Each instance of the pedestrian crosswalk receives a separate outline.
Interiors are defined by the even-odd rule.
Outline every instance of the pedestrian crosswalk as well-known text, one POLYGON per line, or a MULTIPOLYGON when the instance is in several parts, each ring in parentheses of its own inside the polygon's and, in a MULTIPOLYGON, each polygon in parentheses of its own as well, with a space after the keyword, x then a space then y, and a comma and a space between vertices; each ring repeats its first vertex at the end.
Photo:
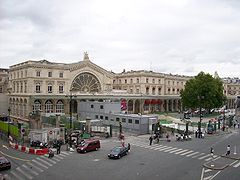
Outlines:
MULTIPOLYGON (((147 142, 133 140, 128 142, 132 143, 131 144, 131 145, 147 149, 161 152, 178 155, 184 157, 195 159, 206 162, 210 162, 210 161, 218 159, 222 157, 218 155, 211 156, 211 154, 205 153, 201 153, 192 149, 186 149, 175 147, 158 144, 154 144, 150 146, 147 142)), ((240 167, 240 160, 237 162, 235 162, 234 164, 230 165, 235 168, 240 167)))
POLYGON ((10 180, 14 179, 19 180, 32 179, 47 170, 48 168, 53 166, 59 162, 73 153, 74 152, 68 152, 62 151, 61 154, 55 154, 53 158, 48 158, 48 155, 40 156, 38 156, 30 161, 23 164, 14 169, 12 169, 4 174, 4 176, 6 180, 10 180))
MULTIPOLYGON (((190 158, 194 158, 200 160, 208 161, 212 160, 212 159, 211 155, 206 153, 202 153, 195 151, 191 149, 186 149, 169 146, 158 144, 154 144, 150 146, 148 143, 139 141, 132 141, 131 144, 135 146, 141 147, 147 149, 158 151, 166 153, 168 153, 190 158)), ((221 156, 215 155, 214 154, 213 158, 216 158, 221 156)))

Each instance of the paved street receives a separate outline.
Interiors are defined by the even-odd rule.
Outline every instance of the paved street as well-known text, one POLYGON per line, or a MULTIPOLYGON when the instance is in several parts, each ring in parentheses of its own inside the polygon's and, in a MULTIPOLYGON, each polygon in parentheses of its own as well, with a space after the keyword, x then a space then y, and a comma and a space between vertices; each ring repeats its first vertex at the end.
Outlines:
POLYGON ((108 159, 107 155, 111 148, 121 143, 115 138, 101 140, 101 148, 97 151, 90 152, 85 154, 80 154, 73 152, 62 151, 60 155, 55 155, 52 159, 42 156, 31 155, 15 151, 11 149, 7 149, 1 146, 1 152, 2 152, 21 159, 7 158, 12 162, 13 166, 11 170, 0 172, 7 175, 8 179, 35 179, 39 180, 46 179, 102 179, 106 180, 115 179, 134 179, 158 179, 169 180, 173 179, 184 180, 190 180, 194 179, 205 180, 212 179, 223 180, 230 175, 232 180, 239 180, 240 161, 235 159, 227 158, 220 156, 226 153, 226 147, 229 143, 232 148, 232 155, 235 150, 235 145, 237 155, 240 154, 239 130, 237 129, 230 133, 223 134, 216 136, 209 136, 204 139, 196 139, 194 138, 190 141, 176 142, 173 136, 171 142, 162 139, 159 144, 154 144, 150 146, 148 141, 149 135, 137 136, 130 136, 126 137, 126 143, 131 143, 131 152, 127 155, 118 160, 112 160, 108 159), (214 159, 213 160, 209 152, 212 145, 215 151, 214 159), (209 165, 210 169, 202 165, 209 165))

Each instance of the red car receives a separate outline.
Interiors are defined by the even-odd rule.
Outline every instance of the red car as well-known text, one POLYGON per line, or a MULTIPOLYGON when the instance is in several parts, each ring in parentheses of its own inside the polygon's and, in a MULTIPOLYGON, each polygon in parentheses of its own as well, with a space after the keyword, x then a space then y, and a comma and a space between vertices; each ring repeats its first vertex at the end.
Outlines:
POLYGON ((98 150, 100 147, 100 141, 98 140, 87 140, 83 141, 79 146, 78 144, 77 151, 79 153, 85 153, 89 151, 98 150))
POLYGON ((9 169, 11 168, 11 164, 10 161, 8 161, 5 157, 1 156, 0 157, 0 170, 9 169))

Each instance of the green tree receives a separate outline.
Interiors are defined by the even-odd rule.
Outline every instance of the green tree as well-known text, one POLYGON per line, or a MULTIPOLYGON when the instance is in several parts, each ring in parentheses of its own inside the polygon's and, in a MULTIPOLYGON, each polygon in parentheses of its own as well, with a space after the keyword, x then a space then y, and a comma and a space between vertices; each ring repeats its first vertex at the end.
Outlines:
POLYGON ((209 74, 205 74, 204 72, 200 72, 198 75, 191 79, 186 82, 185 89, 181 90, 180 94, 183 106, 183 107, 188 108, 198 108, 200 107, 205 108, 208 110, 222 106, 226 101, 226 97, 223 93, 224 88, 223 87, 223 83, 221 79, 219 78, 214 78, 209 74))

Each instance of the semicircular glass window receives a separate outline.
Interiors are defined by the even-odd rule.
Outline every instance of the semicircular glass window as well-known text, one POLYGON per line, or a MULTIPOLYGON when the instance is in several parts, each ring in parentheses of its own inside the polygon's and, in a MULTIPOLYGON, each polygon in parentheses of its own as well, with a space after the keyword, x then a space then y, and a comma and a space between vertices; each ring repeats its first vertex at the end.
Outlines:
POLYGON ((78 91, 86 93, 89 92, 99 92, 101 89, 100 83, 99 81, 93 74, 89 73, 82 73, 75 77, 75 78, 72 83, 71 88, 72 91, 78 91))

